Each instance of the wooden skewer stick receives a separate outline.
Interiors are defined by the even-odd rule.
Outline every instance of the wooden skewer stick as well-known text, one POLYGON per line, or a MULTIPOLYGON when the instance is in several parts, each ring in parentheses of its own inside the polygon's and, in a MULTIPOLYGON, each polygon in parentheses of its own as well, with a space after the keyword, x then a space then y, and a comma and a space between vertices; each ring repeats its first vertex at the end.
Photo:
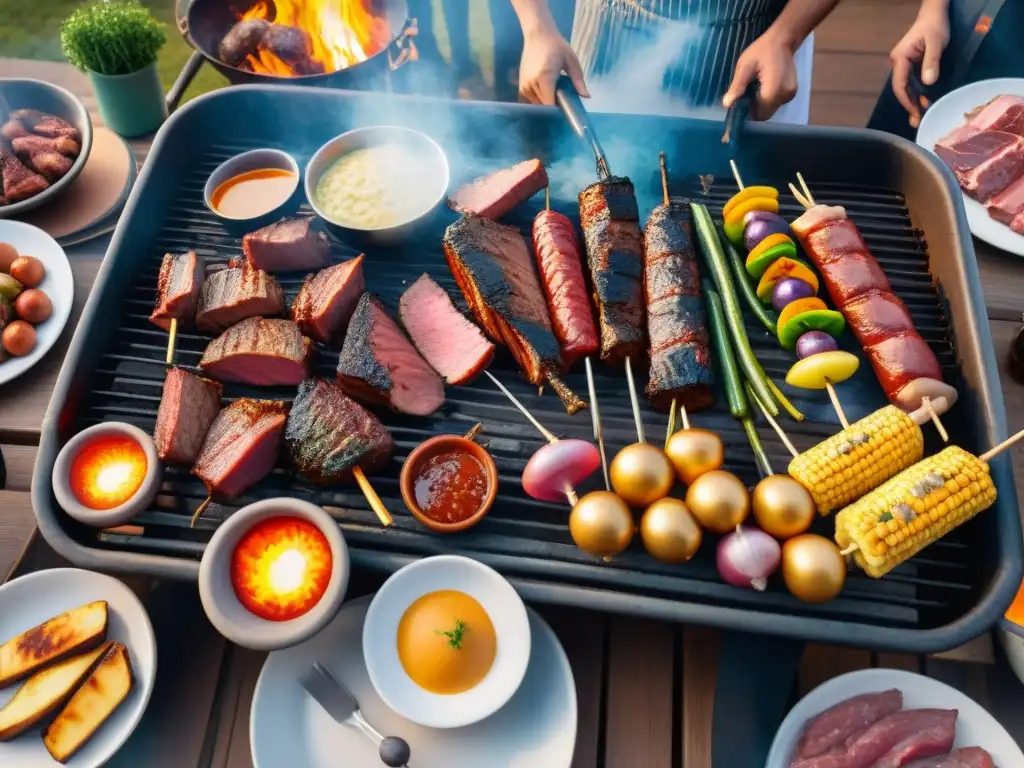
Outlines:
POLYGON ((625 357, 625 368, 629 392, 639 443, 646 443, 643 421, 641 416, 640 407, 632 371, 630 357, 625 357))
POLYGON ((600 413, 591 361, 589 356, 585 358, 585 363, 590 401, 594 438, 597 443, 600 455, 606 490, 611 490, 607 459, 603 437, 603 430, 600 413))
POLYGON ((192 516, 190 524, 190 528, 194 528, 196 523, 202 514, 208 507, 212 500, 211 496, 207 496, 205 500, 201 503, 192 516))
POLYGON ((666 431, 664 450, 667 452, 671 438, 675 431, 675 418, 677 403, 675 397, 672 401, 669 415, 669 419, 666 431))
POLYGON ((806 198, 800 192, 791 182, 788 186, 795 199, 806 209, 811 208, 813 204, 806 198))
POLYGON ((745 186, 742 180, 739 172, 738 167, 734 159, 730 159, 729 164, 735 181, 738 187, 742 192, 745 186))
POLYGON ((810 191, 808 186, 800 172, 797 172, 796 176, 806 199, 810 202, 811 206, 813 206, 817 204, 813 196, 810 191))
POLYGON ((682 429, 686 430, 690 429, 690 425, 686 408, 684 404, 680 404, 680 409, 679 407, 682 426, 682 429))
POLYGON ((485 370, 485 373, 492 381, 543 436, 550 443, 556 442, 558 438, 543 426, 509 390, 495 377, 490 372, 485 370))
POLYGON ((949 437, 948 433, 940 419, 938 413, 934 410, 930 397, 924 397, 922 403, 928 412, 932 421, 944 442, 949 442, 949 437))
POLYGON ((757 405, 762 414, 779 437, 794 459, 800 454, 799 453, 777 421, 769 413, 760 399, 750 386, 748 382, 744 384, 749 398, 757 405))
POLYGON ((178 318, 171 318, 170 324, 169 337, 165 363, 168 366, 172 365, 175 348, 178 323, 178 318))
POLYGON ((844 412, 834 387, 831 381, 826 378, 826 388, 835 410, 844 429, 848 429, 850 424, 844 412))
POLYGON ((666 161, 666 156, 664 152, 660 152, 659 157, 663 196, 663 203, 667 208, 670 204, 670 198, 669 194, 666 161))
POLYGON ((1003 441, 979 457, 983 461, 987 462, 992 458, 1008 448, 1020 440, 1024 438, 1024 430, 1022 430, 1003 441))
POLYGON ((393 519, 391 515, 373 488, 361 467, 357 466, 353 468, 353 476, 360 489, 370 506, 377 516, 382 525, 386 527, 392 525, 393 519))
POLYGON ((550 189, 549 185, 545 185, 545 209, 550 211, 550 189))

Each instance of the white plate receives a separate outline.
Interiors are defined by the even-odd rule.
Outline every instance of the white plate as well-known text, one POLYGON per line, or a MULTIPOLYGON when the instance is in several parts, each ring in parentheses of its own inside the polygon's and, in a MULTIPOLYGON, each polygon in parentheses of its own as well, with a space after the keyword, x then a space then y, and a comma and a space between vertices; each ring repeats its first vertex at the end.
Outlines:
POLYGON ((70 315, 74 292, 74 282, 69 262, 64 251, 58 243, 44 231, 26 223, 12 220, 0 220, 0 241, 13 245, 21 255, 37 257, 42 263, 45 270, 44 280, 37 288, 46 293, 52 302, 53 310, 49 318, 35 327, 37 336, 35 348, 25 357, 11 357, 5 362, 0 362, 0 385, 12 380, 34 366, 57 341, 70 315))
MULTIPOLYGON (((964 114, 1002 94, 1024 96, 1024 79, 1014 78, 1002 78, 976 82, 957 89, 944 96, 928 109, 922 119, 917 136, 917 144, 934 154, 935 143, 957 127, 966 123, 964 114)), ((1001 249, 1019 255, 1024 255, 1024 237, 1012 231, 1010 227, 991 218, 984 205, 963 194, 963 199, 971 231, 978 238, 1001 249)))
POLYGON ((983 708, 963 693, 939 681, 917 674, 901 670, 874 668, 848 673, 827 681, 806 695, 791 711, 782 724, 773 742, 765 768, 786 768, 806 722, 826 709, 856 695, 898 688, 903 692, 903 709, 937 708, 958 710, 954 748, 978 746, 988 750, 997 766, 1024 766, 1024 754, 1003 727, 983 708))
POLYGON ((507 705, 489 718, 464 728, 436 730, 416 725, 393 713, 376 694, 367 674, 361 646, 363 622, 370 602, 368 595, 347 603, 328 627, 303 644, 270 654, 259 676, 253 699, 250 722, 250 743, 255 768, 382 768, 376 748, 364 734, 335 722, 304 690, 298 681, 316 659, 325 662, 355 695, 367 720, 382 734, 400 736, 410 744, 412 755, 409 765, 415 768, 448 768, 456 766, 499 768, 568 768, 572 760, 577 728, 577 707, 575 685, 569 662, 554 632, 536 613, 527 608, 532 636, 530 665, 520 688, 507 705))
MULTIPOLYGON (((67 764, 67 768, 98 768, 106 763, 126 741, 140 720, 151 695, 156 675, 156 641, 146 610, 133 592, 121 582, 109 576, 79 569, 62 568, 35 572, 16 579, 0 587, 0 643, 5 641, 66 611, 93 601, 104 600, 108 603, 108 639, 120 641, 127 647, 135 680, 134 687, 126 700, 67 764)), ((0 765, 21 768, 60 768, 61 764, 50 757, 41 740, 41 729, 36 727, 10 742, 0 743, 0 765)), ((6 703, 18 688, 16 684, 0 690, 0 706, 6 703)))

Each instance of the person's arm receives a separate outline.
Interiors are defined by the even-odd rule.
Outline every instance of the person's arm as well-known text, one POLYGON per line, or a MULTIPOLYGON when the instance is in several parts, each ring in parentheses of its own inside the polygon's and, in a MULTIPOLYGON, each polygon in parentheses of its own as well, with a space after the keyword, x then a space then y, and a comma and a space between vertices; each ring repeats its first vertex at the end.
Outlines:
POLYGON ((810 34, 832 11, 838 4, 840 0, 789 0, 777 19, 767 31, 771 32, 774 30, 784 44, 794 53, 810 34))
POLYGON ((911 97, 909 91, 909 79, 915 65, 921 63, 921 82, 928 87, 938 81, 940 60, 949 39, 949 21, 948 16, 949 0, 922 0, 915 22, 890 53, 892 68, 892 89, 897 99, 909 114, 911 126, 916 128, 920 120, 920 106, 911 97))
POLYGON ((577 57, 559 31, 549 8, 548 0, 510 0, 519 20, 524 35, 524 47, 520 66, 519 91, 528 100, 534 103, 550 105, 554 103, 555 82, 563 71, 568 74, 581 96, 589 96, 577 57))

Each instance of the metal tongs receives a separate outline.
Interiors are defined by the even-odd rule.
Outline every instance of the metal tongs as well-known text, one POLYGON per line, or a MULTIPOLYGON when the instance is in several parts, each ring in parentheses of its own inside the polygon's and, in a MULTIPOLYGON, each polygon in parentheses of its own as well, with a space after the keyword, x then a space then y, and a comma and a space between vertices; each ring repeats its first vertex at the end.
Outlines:
POLYGON ((598 180, 605 181, 611 177, 611 171, 605 154, 589 116, 575 87, 567 75, 561 75, 557 81, 555 91, 555 101, 562 110, 577 136, 590 144, 595 156, 598 180))
POLYGON ((730 106, 726 114, 724 124, 724 130, 721 141, 722 143, 730 146, 730 156, 735 157, 739 138, 748 120, 751 108, 756 99, 760 84, 756 79, 749 83, 743 94, 730 106))

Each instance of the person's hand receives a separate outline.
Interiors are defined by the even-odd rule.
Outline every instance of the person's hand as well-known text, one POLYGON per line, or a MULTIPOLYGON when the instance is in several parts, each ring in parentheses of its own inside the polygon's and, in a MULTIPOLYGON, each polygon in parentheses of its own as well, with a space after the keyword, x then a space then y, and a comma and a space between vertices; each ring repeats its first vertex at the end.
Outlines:
POLYGON ((794 58, 794 47, 781 35, 770 29, 752 43, 741 55, 736 66, 733 80, 723 99, 723 106, 729 108, 743 94, 750 82, 756 79, 760 82, 757 98, 751 109, 751 118, 758 120, 767 120, 784 104, 790 101, 797 93, 798 81, 794 58))
POLYGON ((524 35, 524 47, 520 65, 519 84, 519 93, 533 104, 554 105, 556 81, 563 71, 567 73, 580 95, 587 98, 590 94, 585 84, 580 64, 569 43, 555 29, 541 29, 524 35))
POLYGON ((891 51, 890 56, 892 67, 892 88, 897 99, 910 115, 910 125, 917 128, 921 117, 920 105, 909 94, 909 79, 916 64, 921 63, 921 82, 925 85, 932 85, 938 80, 941 55, 949 41, 949 26, 946 4, 941 2, 924 2, 913 25, 891 51))

